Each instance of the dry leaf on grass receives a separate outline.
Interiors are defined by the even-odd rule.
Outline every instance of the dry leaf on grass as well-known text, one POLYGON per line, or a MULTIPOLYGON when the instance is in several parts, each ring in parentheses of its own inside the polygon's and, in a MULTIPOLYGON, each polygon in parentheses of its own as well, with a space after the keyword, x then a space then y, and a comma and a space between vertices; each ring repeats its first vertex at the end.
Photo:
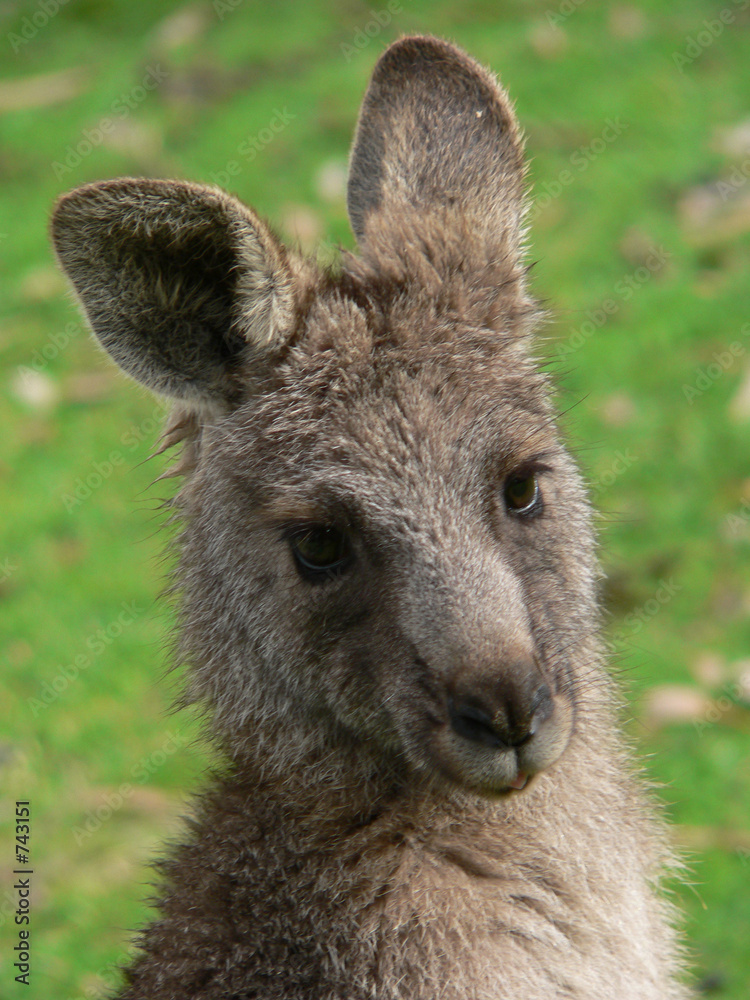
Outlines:
POLYGON ((750 419, 750 365, 746 365, 742 380, 738 388, 729 405, 729 414, 736 422, 744 422, 750 419))
POLYGON ((156 54, 169 52, 199 40, 211 26, 212 19, 207 5, 188 4, 171 13, 160 22, 153 31, 151 49, 156 54))
POLYGON ((703 718, 712 704, 711 699, 704 693, 695 688, 684 685, 663 685, 650 689, 644 698, 643 714, 644 724, 656 727, 669 723, 690 721, 703 718))
POLYGON ((674 825, 674 836, 677 843, 681 846, 695 850, 720 849, 733 852, 739 852, 746 857, 750 856, 750 831, 729 829, 720 827, 702 826, 674 825))
POLYGON ((329 202, 345 201, 346 195, 348 169, 345 160, 334 159, 328 161, 321 166, 316 175, 315 186, 317 194, 323 199, 329 202))
POLYGON ((108 371, 90 372, 71 376, 64 381, 64 397, 67 402, 83 403, 96 402, 110 398, 117 384, 113 372, 108 371))
POLYGON ((611 395, 604 400, 601 406, 601 414, 606 423, 612 426, 620 427, 630 423, 636 413, 636 407, 632 397, 622 391, 611 395))
POLYGON ((63 103, 85 91, 88 85, 88 71, 82 67, 35 76, 0 80, 0 113, 23 110, 63 103))
POLYGON ((532 28, 529 37, 531 46, 535 53, 542 58, 547 59, 558 57, 567 50, 569 42, 567 34, 564 29, 556 25, 544 22, 540 22, 532 28))
POLYGON ((750 230, 750 190, 746 190, 743 185, 735 186, 731 181, 718 178, 716 182, 689 189, 678 203, 678 212, 685 239, 694 246, 709 248, 729 243, 750 230))
POLYGON ((67 283, 59 269, 50 264, 36 268, 28 272, 21 281, 20 290, 23 297, 32 302, 39 302, 59 298, 68 288, 67 283))
POLYGON ((746 119, 732 127, 720 131, 715 144, 718 151, 723 155, 732 160, 742 160, 750 154, 750 119, 746 119))
POLYGON ((315 249, 323 234, 323 223, 319 216, 313 211, 304 207, 290 206, 285 211, 282 217, 282 227, 289 237, 291 242, 297 244, 303 253, 312 253, 315 249))
POLYGON ((29 368, 18 370, 12 381, 11 389, 14 396, 27 405, 36 410, 49 410, 58 402, 60 395, 59 386, 52 378, 45 374, 29 368))
POLYGON ((635 6, 627 5, 621 5, 613 8, 609 16, 609 31, 614 38, 625 40, 634 40, 642 38, 647 32, 649 28, 649 23, 644 13, 635 6))
POLYGON ((724 682, 727 676, 727 665, 725 659, 715 652, 706 651, 700 653, 691 666, 691 672, 696 681, 708 688, 718 687, 724 682))

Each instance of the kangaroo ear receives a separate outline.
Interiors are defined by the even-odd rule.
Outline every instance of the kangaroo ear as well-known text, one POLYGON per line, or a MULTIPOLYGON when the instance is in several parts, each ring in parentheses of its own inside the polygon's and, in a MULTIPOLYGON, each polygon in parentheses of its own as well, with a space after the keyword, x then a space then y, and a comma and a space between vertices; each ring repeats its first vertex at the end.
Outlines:
POLYGON ((283 344, 292 327, 294 310, 292 278, 285 252, 267 228, 247 207, 217 189, 175 181, 123 179, 83 186, 62 197, 54 210, 51 232, 58 259, 77 292, 94 333, 107 352, 130 375, 157 393, 194 402, 226 404, 236 392, 233 376, 243 355, 273 351, 283 344))
MULTIPOLYGON (((379 59, 363 102, 351 155, 348 188, 348 208, 351 225, 365 257, 392 254, 405 239, 419 239, 433 250, 446 241, 455 245, 454 256, 467 254, 467 250, 481 251, 486 259, 501 250, 517 252, 520 240, 524 192, 524 160, 520 132, 510 101, 493 76, 460 50, 446 42, 431 37, 406 37, 390 46, 379 59)), ((455 267, 459 261, 446 259, 447 267, 455 267)))

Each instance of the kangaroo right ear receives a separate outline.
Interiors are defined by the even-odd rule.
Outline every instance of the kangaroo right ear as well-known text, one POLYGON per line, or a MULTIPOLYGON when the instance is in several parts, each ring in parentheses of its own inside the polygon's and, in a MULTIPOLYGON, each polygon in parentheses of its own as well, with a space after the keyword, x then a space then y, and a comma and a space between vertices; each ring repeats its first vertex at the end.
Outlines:
POLYGON ((56 205, 51 224, 52 239, 60 263, 73 284, 94 333, 107 352, 130 375, 157 393, 197 403, 227 404, 237 390, 232 377, 243 355, 272 352, 284 344, 294 324, 293 280, 284 249, 249 208, 217 189, 176 181, 121 179, 83 186, 62 197, 56 205))

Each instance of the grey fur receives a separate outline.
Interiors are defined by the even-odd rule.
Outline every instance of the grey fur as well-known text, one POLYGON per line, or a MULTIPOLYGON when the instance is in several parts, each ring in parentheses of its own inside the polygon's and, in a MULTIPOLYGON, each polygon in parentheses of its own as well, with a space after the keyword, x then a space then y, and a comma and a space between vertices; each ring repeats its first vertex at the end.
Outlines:
POLYGON ((604 668, 595 597, 596 566, 589 508, 578 472, 555 432, 547 378, 533 366, 528 339, 538 313, 526 290, 522 245, 524 156, 509 99, 490 74, 445 41, 403 38, 381 56, 363 104, 351 159, 348 208, 362 256, 345 256, 340 273, 327 274, 286 252, 254 214, 222 192, 174 181, 121 180, 84 187, 60 199, 52 226, 54 245, 101 343, 130 375, 177 400, 164 447, 181 442, 184 483, 175 503, 185 521, 179 552, 180 656, 191 665, 187 699, 204 704, 225 767, 198 803, 183 844, 163 863, 158 919, 143 933, 141 955, 127 971, 120 1000, 519 1000, 682 1000, 682 959, 659 881, 674 865, 664 831, 616 728, 616 693, 604 668), (325 581, 300 567, 299 531, 307 524, 338 526, 347 560, 325 581), (528 507, 514 507, 509 490, 531 491, 536 479, 541 493, 528 507))

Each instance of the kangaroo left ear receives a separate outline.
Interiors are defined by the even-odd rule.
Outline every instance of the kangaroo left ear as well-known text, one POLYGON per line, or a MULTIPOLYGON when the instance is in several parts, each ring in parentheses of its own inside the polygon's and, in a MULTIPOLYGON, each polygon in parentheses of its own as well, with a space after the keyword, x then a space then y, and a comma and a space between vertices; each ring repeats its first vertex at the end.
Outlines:
POLYGON ((218 189, 176 181, 121 179, 81 187, 60 198, 54 211, 51 228, 53 243, 60 263, 73 284, 97 339, 122 369, 155 392, 194 403, 229 405, 237 391, 233 376, 239 364, 278 351, 291 332, 295 312, 293 280, 284 249, 253 212, 218 189))
POLYGON ((519 254, 523 212, 525 167, 520 130, 509 99, 494 77, 457 47, 436 38, 415 36, 401 39, 386 50, 375 67, 362 106, 350 160, 348 207, 351 224, 364 256, 387 257, 405 238, 425 243, 431 264, 443 257, 444 270, 456 269, 472 251, 478 261, 519 254), (455 247, 445 255, 445 239, 455 247))

